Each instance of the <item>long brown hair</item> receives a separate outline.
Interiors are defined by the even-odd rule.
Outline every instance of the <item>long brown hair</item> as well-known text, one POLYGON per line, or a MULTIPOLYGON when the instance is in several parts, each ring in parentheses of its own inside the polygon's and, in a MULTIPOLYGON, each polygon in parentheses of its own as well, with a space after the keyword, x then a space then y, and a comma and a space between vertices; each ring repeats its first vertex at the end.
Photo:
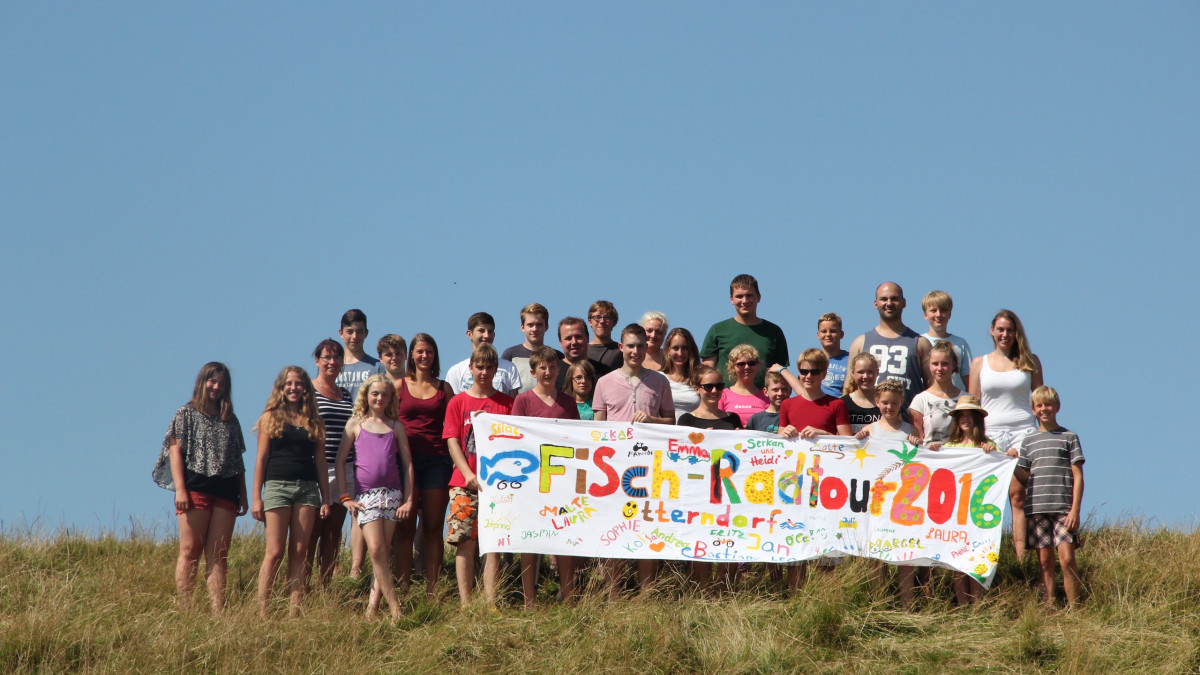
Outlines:
POLYGON ((981 447, 986 440, 983 412, 977 410, 965 410, 952 413, 953 424, 952 425, 948 443, 955 444, 967 442, 973 443, 977 447, 981 447), (969 414, 975 419, 974 434, 975 438, 966 439, 958 422, 958 415, 969 414))
POLYGON ((664 340, 661 349, 667 353, 663 360, 664 364, 662 372, 665 375, 676 375, 676 368, 669 355, 669 348, 674 338, 678 336, 684 339, 690 357, 682 369, 681 375, 684 382, 691 386, 695 384, 695 371, 700 362, 697 345, 692 335, 686 328, 676 327, 670 331, 664 340))
POLYGON ((235 419, 231 397, 231 378, 229 369, 225 364, 218 362, 209 362, 203 366, 198 375, 194 387, 193 395, 189 403, 192 408, 207 415, 207 399, 205 389, 206 382, 210 379, 219 376, 223 377, 225 381, 225 386, 218 401, 219 409, 219 417, 222 422, 229 422, 235 419))
POLYGON ((261 417, 253 430, 261 427, 269 438, 277 438, 282 436, 286 424, 293 422, 284 395, 284 386, 290 373, 299 374, 305 387, 305 393, 300 403, 300 415, 302 422, 299 426, 307 430, 310 439, 323 446, 325 438, 325 426, 318 413, 314 388, 308 375, 304 369, 294 365, 285 367, 278 375, 261 417))
POLYGON ((992 319, 990 326, 994 328, 996 321, 1000 318, 1006 318, 1014 327, 1016 334, 1014 352, 1007 355, 1016 365, 1019 370, 1032 373, 1037 371, 1037 367, 1032 357, 1032 353, 1022 323, 1015 313, 1007 309, 1001 309, 992 319))

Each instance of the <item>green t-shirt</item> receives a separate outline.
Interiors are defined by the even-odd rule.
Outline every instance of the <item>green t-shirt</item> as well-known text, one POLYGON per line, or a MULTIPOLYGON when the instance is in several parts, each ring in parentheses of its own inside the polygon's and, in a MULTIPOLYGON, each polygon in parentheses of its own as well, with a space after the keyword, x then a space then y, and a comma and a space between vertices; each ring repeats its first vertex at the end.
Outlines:
POLYGON ((727 375, 725 366, 730 352, 737 345, 748 344, 756 348, 759 354, 760 365, 755 381, 757 387, 763 388, 765 374, 770 365, 777 363, 786 366, 790 365, 786 340, 783 332, 777 325, 765 320, 753 326, 744 325, 731 318, 712 325, 705 337, 700 352, 701 358, 716 357, 717 369, 724 376, 727 385, 731 385, 734 381, 727 375))

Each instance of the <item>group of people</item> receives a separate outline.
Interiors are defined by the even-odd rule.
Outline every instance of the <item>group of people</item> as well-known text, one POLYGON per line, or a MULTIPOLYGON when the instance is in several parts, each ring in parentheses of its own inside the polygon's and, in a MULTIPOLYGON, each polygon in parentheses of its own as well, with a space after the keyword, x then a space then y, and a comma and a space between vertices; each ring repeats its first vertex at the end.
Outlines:
MULTIPOLYGON (((740 274, 729 284, 734 316, 711 326, 700 345, 686 328, 670 328, 664 313, 649 312, 614 335, 619 313, 609 301, 596 301, 584 318, 566 317, 557 322, 560 351, 545 344, 550 313, 536 302, 519 311, 524 341, 499 353, 492 345, 497 327, 492 316, 479 311, 466 322, 471 356, 449 367, 442 380, 438 344, 429 334, 418 333, 409 341, 390 333, 376 343, 377 359, 366 353, 367 319, 357 308, 343 314, 338 340, 323 339, 314 350, 315 378, 296 365, 281 370, 256 425, 257 451, 251 493, 247 495, 242 431, 231 406, 229 369, 216 361, 201 368, 192 397, 171 420, 153 476, 160 486, 174 491, 181 540, 175 580, 183 602, 189 599, 203 555, 212 610, 220 612, 234 518, 247 512, 265 524, 266 549, 258 580, 259 611, 266 616, 274 581, 285 554, 292 613, 298 610, 314 564, 319 582, 327 585, 337 566, 345 517, 351 514, 351 575, 359 576, 368 559, 374 576, 366 614, 374 615, 384 601, 394 617, 400 613, 391 565, 404 592, 410 584, 415 548, 429 599, 434 597, 445 542, 456 547, 455 568, 461 602, 470 602, 474 584, 479 502, 472 419, 479 412, 549 418, 670 424, 709 429, 752 429, 787 437, 847 436, 902 439, 929 448, 968 447, 1020 457, 1009 492, 1016 554, 1038 550, 1047 604, 1055 603, 1055 557, 1061 565, 1068 602, 1079 601, 1079 581, 1074 560, 1083 488, 1083 456, 1077 435, 1058 425, 1059 394, 1045 385, 1041 361, 1031 351, 1019 317, 1005 309, 989 325, 994 349, 974 358, 967 341, 947 331, 953 308, 949 294, 932 290, 921 302, 929 330, 921 335, 903 323, 906 301, 900 285, 886 281, 875 292, 879 323, 844 348, 841 317, 827 313, 817 319, 817 346, 801 351, 792 374, 786 338, 779 327, 757 315, 761 295, 755 277, 740 274)), ((573 601, 585 559, 551 556, 565 602, 573 601)), ((540 556, 522 553, 520 568, 526 607, 533 607, 540 556)), ((692 577, 704 588, 737 573, 734 566, 693 563, 692 577)), ((625 560, 599 560, 610 599, 619 596, 625 560)), ((494 601, 500 566, 498 554, 486 554, 482 577, 486 599, 494 601)), ((902 566, 897 574, 901 599, 911 605, 917 570, 902 566)), ((969 603, 981 589, 964 576, 954 581, 957 600, 969 603)), ((638 560, 637 583, 649 584, 657 573, 655 560, 638 560)), ((798 586, 806 570, 804 564, 789 567, 789 586, 798 586)))

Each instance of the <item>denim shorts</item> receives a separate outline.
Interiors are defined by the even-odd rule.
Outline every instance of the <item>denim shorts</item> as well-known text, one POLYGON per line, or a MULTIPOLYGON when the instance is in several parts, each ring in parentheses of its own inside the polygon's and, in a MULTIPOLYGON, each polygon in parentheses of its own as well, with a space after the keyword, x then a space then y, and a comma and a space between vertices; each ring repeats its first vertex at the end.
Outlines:
POLYGON ((320 508, 321 502, 319 490, 317 482, 312 480, 267 480, 264 485, 262 498, 264 510, 268 510, 298 506, 308 506, 320 508))
POLYGON ((446 491, 454 468, 453 462, 448 455, 413 455, 412 459, 414 474, 414 483, 417 490, 433 490, 446 491))

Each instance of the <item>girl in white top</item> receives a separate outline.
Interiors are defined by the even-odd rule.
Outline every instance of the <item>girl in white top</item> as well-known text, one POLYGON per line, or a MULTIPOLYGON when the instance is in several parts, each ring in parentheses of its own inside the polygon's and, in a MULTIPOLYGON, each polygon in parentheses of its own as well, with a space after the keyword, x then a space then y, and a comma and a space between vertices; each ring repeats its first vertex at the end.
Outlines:
MULTIPOLYGON (((1043 384, 1044 375, 1040 361, 1030 350, 1021 321, 1012 311, 1003 308, 992 319, 990 332, 994 342, 994 351, 973 360, 970 372, 969 385, 970 393, 981 401, 981 406, 988 414, 988 434, 1001 452, 1018 449, 1023 438, 1038 427, 1029 403, 1031 392, 1043 384)), ((1010 484, 1009 494, 1013 517, 1013 542, 1018 558, 1023 558, 1025 550, 1024 486, 1014 477, 1010 484)))
POLYGON ((947 341, 942 341, 932 345, 929 365, 933 380, 929 388, 915 396, 909 409, 913 429, 923 445, 938 442, 945 442, 949 437, 953 423, 951 413, 958 398, 963 392, 953 384, 953 375, 958 372, 958 355, 953 345, 947 341))
POLYGON ((697 346, 693 337, 687 329, 678 327, 671 330, 664 341, 667 351, 662 372, 669 380, 677 419, 683 414, 692 412, 700 403, 700 397, 694 388, 696 371, 700 363, 697 346))
POLYGON ((646 332, 646 354, 643 364, 644 368, 657 371, 662 371, 666 364, 663 354, 664 337, 667 333, 669 327, 667 318, 662 312, 654 311, 649 311, 642 316, 640 324, 646 332))

